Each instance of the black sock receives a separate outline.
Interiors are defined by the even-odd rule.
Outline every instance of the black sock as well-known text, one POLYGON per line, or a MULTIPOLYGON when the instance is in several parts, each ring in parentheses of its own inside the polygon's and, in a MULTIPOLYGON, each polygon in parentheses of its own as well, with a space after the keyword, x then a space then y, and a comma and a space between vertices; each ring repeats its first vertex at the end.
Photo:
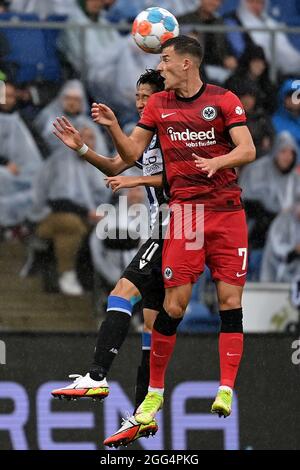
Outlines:
POLYGON ((161 334, 167 336, 171 336, 175 334, 179 325, 183 318, 184 317, 176 318, 172 318, 172 317, 168 315, 168 314, 163 307, 158 314, 155 320, 153 328, 161 334))
MULTIPOLYGON (((108 312, 106 320, 101 325, 98 334, 93 364, 90 369, 90 375, 93 380, 100 381, 106 376, 114 360, 128 333, 130 323, 131 315, 123 311, 114 310, 112 307, 109 308, 110 303, 108 303, 108 312)), ((128 300, 122 299, 122 300, 130 304, 128 300)), ((110 296, 109 299, 113 297, 114 296, 110 296)), ((115 299, 121 299, 116 297, 115 297, 115 299)))
POLYGON ((221 326, 220 332, 227 333, 243 333, 243 316, 242 307, 240 308, 233 309, 229 310, 221 311, 220 310, 221 326))
POLYGON ((136 383, 135 394, 135 407, 134 414, 139 406, 143 401, 148 393, 148 389, 150 376, 150 350, 148 349, 146 350, 142 350, 142 359, 141 364, 138 368, 136 383))

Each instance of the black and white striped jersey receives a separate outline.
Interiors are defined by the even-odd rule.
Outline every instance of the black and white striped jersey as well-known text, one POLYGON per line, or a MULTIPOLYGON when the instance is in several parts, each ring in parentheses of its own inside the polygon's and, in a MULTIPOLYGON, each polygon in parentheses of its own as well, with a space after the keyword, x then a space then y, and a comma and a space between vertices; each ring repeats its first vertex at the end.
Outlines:
MULTIPOLYGON (((135 164, 143 172, 143 176, 150 176, 164 173, 164 164, 158 136, 155 134, 153 137, 151 142, 140 158, 135 164)), ((147 195, 150 207, 150 225, 151 231, 154 231, 154 227, 163 224, 164 226, 168 222, 166 219, 166 215, 159 216, 159 210, 160 206, 167 203, 167 197, 163 188, 146 187, 147 195)))

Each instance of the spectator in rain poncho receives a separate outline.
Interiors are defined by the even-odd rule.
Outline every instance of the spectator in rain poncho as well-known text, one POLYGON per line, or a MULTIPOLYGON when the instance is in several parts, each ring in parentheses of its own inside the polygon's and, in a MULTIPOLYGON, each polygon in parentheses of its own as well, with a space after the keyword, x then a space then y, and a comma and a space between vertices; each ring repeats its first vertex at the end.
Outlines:
POLYGON ((41 155, 33 138, 32 135, 17 110, 13 105, 13 95, 10 91, 10 85, 6 86, 6 103, 0 105, 0 139, 1 143, 0 158, 0 225, 5 227, 18 225, 25 220, 26 211, 30 208, 32 201, 32 183, 35 175, 39 169, 41 164, 41 155))
MULTIPOLYGON (((37 223, 36 235, 40 238, 53 241, 59 276, 59 287, 63 293, 71 295, 82 295, 82 288, 78 281, 75 270, 77 252, 83 239, 88 232, 90 224, 97 222, 96 209, 99 204, 106 202, 110 196, 110 192, 106 189, 103 174, 86 162, 75 152, 61 145, 59 149, 45 162, 35 182, 34 189, 34 205, 28 216, 29 221, 37 223)), ((96 140, 93 128, 82 128, 81 133, 82 137, 89 147, 94 149, 96 140)))
POLYGON ((277 87, 270 81, 269 72, 268 64, 263 49, 257 45, 250 49, 252 50, 246 51, 240 59, 238 68, 234 74, 225 82, 224 86, 234 92, 241 86, 254 86, 257 90, 257 104, 264 109, 264 112, 272 114, 275 110, 277 106, 277 87))
POLYGON ((93 79, 99 82, 103 97, 109 97, 113 88, 111 85, 114 81, 116 64, 124 50, 124 38, 121 37, 117 30, 109 26, 103 15, 104 4, 92 2, 88 0, 77 0, 68 18, 70 22, 74 22, 83 25, 92 25, 97 26, 86 30, 85 41, 84 57, 82 57, 83 47, 81 32, 79 28, 71 29, 66 29, 61 39, 61 49, 73 67, 78 73, 82 73, 83 59, 85 66, 85 73, 87 73, 89 80, 93 79))
POLYGON ((184 0, 162 0, 158 1, 148 0, 116 0, 112 7, 109 10, 108 14, 108 18, 110 21, 117 22, 124 20, 130 21, 134 19, 136 15, 146 8, 159 6, 166 9, 176 16, 185 14, 185 13, 194 9, 196 5, 198 0, 189 0, 188 2, 184 0))
POLYGON ((105 138, 99 126, 96 126, 92 120, 88 115, 90 111, 86 95, 83 86, 79 80, 69 80, 62 88, 58 97, 40 112, 34 123, 36 128, 47 143, 52 152, 61 146, 59 141, 53 134, 53 123, 57 116, 65 115, 76 127, 93 127, 96 135, 96 152, 106 155, 109 153, 105 138))
MULTIPOLYGON (((147 68, 155 68, 160 58, 156 55, 146 54, 135 45, 131 35, 122 36, 108 23, 103 15, 104 5, 99 4, 92 7, 88 0, 77 1, 77 7, 72 10, 69 20, 83 25, 96 25, 98 26, 87 30, 85 38, 85 52, 84 57, 85 69, 90 93, 96 101, 104 101, 119 113, 119 118, 122 124, 132 120, 136 120, 136 116, 134 103, 136 78, 147 68)), ((83 65, 82 58, 82 38, 79 28, 65 31, 61 43, 61 49, 77 72, 81 74, 83 65)))
POLYGON ((203 45, 204 55, 203 62, 204 72, 208 79, 222 84, 229 75, 237 68, 238 64, 236 57, 233 54, 229 43, 225 35, 213 31, 215 26, 222 26, 224 21, 217 12, 223 0, 198 0, 197 4, 194 10, 178 18, 182 34, 188 34, 192 33, 199 41, 203 45), (198 32, 192 25, 200 25, 211 26, 212 32, 198 32))
POLYGON ((130 122, 136 122, 138 118, 135 105, 136 83, 137 78, 147 69, 156 69, 159 62, 159 55, 155 54, 144 53, 134 42, 130 36, 124 40, 126 40, 126 46, 121 56, 118 61, 116 68, 115 96, 119 102, 114 104, 115 108, 121 113, 120 118, 122 124, 126 124, 130 122))
MULTIPOLYGON (((263 1, 259 3, 255 0, 240 0, 237 10, 226 17, 225 19, 228 24, 240 25, 251 28, 262 28, 267 32, 254 31, 247 33, 233 32, 228 34, 228 38, 237 57, 239 57, 244 53, 246 49, 250 50, 253 45, 257 45, 262 47, 269 63, 272 63, 272 43, 271 36, 268 32, 276 29, 281 25, 268 15, 268 0, 263 1)), ((276 34, 276 61, 279 71, 283 74, 300 74, 300 53, 289 41, 285 33, 280 32, 276 34)))
POLYGON ((238 83, 236 82, 234 87, 228 88, 232 91, 239 97, 247 116, 247 125, 251 134, 256 150, 256 157, 257 159, 271 152, 275 134, 271 118, 264 106, 259 103, 259 93, 260 89, 253 83, 249 80, 243 80, 238 83))
MULTIPOLYGON (((115 211, 110 211, 108 215, 102 220, 96 230, 93 231, 90 240, 90 245, 93 265, 101 280, 110 290, 120 278, 125 268, 136 253, 142 241, 143 233, 137 234, 136 225, 134 221, 138 215, 130 216, 127 212, 117 205, 115 211)), ((144 190, 140 187, 128 189, 127 196, 127 206, 129 208, 135 204, 143 204, 144 211, 141 217, 141 227, 137 228, 145 230, 148 226, 148 211, 145 202, 144 190)))
POLYGON ((271 154, 263 157, 243 169, 239 179, 239 183, 243 190, 242 194, 249 223, 250 246, 255 249, 259 248, 263 248, 267 231, 271 222, 277 214, 283 210, 291 209, 299 182, 295 170, 299 150, 295 141, 291 135, 287 132, 283 132, 277 136, 271 154))
POLYGON ((294 204, 291 210, 282 213, 277 216, 271 225, 264 253, 260 280, 266 282, 286 282, 291 283, 295 278, 300 276, 300 191, 300 178, 298 181, 298 192, 296 196, 294 204))
POLYGON ((33 13, 38 15, 41 19, 45 19, 48 16, 53 14, 62 15, 66 15, 70 12, 73 7, 76 0, 20 0, 11 0, 11 11, 23 13, 33 13))
POLYGON ((300 82, 290 79, 284 82, 281 88, 278 96, 278 100, 279 104, 278 109, 273 116, 273 124, 276 132, 289 131, 297 142, 298 146, 300 146, 300 82))

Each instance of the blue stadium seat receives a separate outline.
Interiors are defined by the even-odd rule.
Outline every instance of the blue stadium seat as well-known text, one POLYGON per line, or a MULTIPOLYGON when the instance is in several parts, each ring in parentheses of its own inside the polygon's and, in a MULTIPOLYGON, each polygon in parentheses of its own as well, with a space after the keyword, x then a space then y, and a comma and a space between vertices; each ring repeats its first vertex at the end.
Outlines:
MULTIPOLYGON (((24 27, 25 28, 0 28, 5 35, 9 43, 11 51, 6 58, 8 61, 16 63, 19 67, 16 77, 16 83, 22 83, 42 79, 53 81, 59 80, 61 76, 59 62, 49 41, 50 35, 39 28, 32 29, 24 27)), ((0 14, 0 20, 9 22, 13 21, 38 22, 39 20, 38 16, 33 14, 18 14, 9 12, 0 14)))
MULTIPOLYGON (((48 63, 47 66, 47 74, 48 80, 52 80, 56 81, 60 80, 61 76, 61 68, 57 53, 57 41, 61 31, 60 29, 44 29, 43 32, 45 40, 45 46, 48 63)), ((51 22, 55 22, 60 23, 66 21, 68 17, 67 15, 51 15, 46 18, 46 21, 51 22)))

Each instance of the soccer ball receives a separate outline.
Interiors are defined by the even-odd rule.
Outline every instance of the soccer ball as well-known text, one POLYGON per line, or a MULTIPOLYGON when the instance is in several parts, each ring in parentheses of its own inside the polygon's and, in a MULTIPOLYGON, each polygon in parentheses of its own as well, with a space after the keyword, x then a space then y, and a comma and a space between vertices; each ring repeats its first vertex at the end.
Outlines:
POLYGON ((133 22, 132 31, 132 35, 137 45, 146 52, 151 53, 159 53, 161 49, 161 45, 168 39, 178 36, 179 32, 179 26, 176 17, 165 9, 158 7, 153 7, 145 10, 140 13, 133 22))

